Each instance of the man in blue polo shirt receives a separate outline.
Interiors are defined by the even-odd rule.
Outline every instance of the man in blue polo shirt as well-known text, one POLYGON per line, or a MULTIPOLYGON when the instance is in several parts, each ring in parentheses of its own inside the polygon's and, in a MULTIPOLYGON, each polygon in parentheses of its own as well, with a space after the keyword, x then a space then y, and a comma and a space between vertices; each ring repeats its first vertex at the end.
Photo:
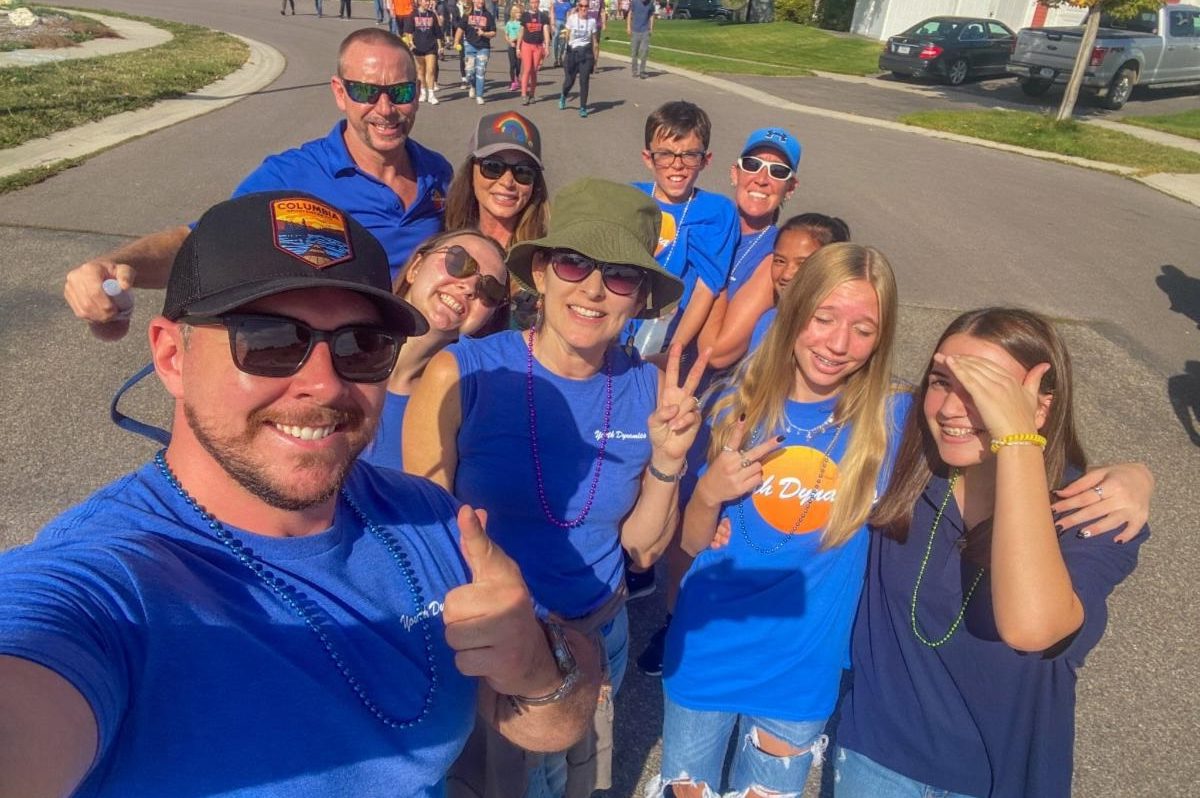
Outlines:
MULTIPOLYGON (((394 276, 417 245, 442 228, 446 192, 454 170, 441 154, 421 146, 409 137, 417 113, 415 63, 400 39, 386 31, 372 28, 355 31, 342 42, 338 58, 338 73, 330 80, 334 99, 344 117, 326 137, 269 157, 235 189, 233 196, 274 189, 306 191, 346 211, 383 243, 394 276)), ((63 295, 76 315, 90 324, 99 338, 114 339, 123 336, 128 328, 127 315, 103 289, 104 280, 116 280, 121 287, 164 288, 171 263, 190 228, 183 224, 139 239, 77 267, 68 274, 63 295)))

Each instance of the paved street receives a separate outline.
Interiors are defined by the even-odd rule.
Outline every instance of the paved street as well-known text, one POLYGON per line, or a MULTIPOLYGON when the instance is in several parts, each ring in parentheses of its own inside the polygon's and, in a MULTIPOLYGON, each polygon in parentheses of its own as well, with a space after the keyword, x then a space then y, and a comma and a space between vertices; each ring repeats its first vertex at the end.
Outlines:
MULTIPOLYGON (((901 372, 913 377, 941 328, 959 311, 986 304, 1022 304, 1059 318, 1075 358, 1084 441, 1095 462, 1144 459, 1159 479, 1152 520, 1154 538, 1143 550, 1139 569, 1111 600, 1109 633, 1080 675, 1075 794, 1079 796, 1188 796, 1199 782, 1200 678, 1194 635, 1200 627, 1194 576, 1200 572, 1200 526, 1194 506, 1200 467, 1200 209, 1120 177, 963 144, 866 126, 748 100, 737 88, 738 80, 786 101, 887 119, 927 104, 956 102, 940 89, 909 91, 817 79, 737 78, 701 83, 660 70, 648 81, 632 81, 623 62, 604 57, 592 88, 593 115, 585 120, 551 102, 561 71, 543 69, 540 102, 524 110, 541 128, 551 189, 589 173, 619 180, 647 179, 639 158, 644 116, 667 99, 687 98, 704 106, 714 118, 714 164, 700 181, 706 189, 728 191, 728 167, 749 130, 770 124, 789 127, 804 141, 800 188, 784 212, 821 211, 846 218, 856 241, 878 245, 897 267, 902 304, 901 372)), ((275 4, 216 0, 75 0, 74 5, 198 23, 266 42, 284 54, 288 67, 270 87, 223 109, 114 148, 37 186, 0 196, 0 245, 9 267, 0 272, 0 336, 6 367, 2 404, 9 419, 0 435, 1 548, 23 542, 58 511, 149 457, 154 449, 108 423, 107 407, 113 391, 147 359, 144 334, 110 346, 95 341, 70 315, 61 298, 62 277, 70 267, 133 236, 191 219, 230 191, 265 155, 325 134, 338 116, 327 89, 337 43, 355 24, 313 16, 309 0, 298 1, 298 16, 279 17, 275 4)), ((627 797, 655 758, 661 715, 659 684, 632 669, 618 702, 618 783, 610 795, 627 797)), ((457 65, 443 62, 441 105, 421 108, 414 137, 458 163, 463 159, 480 109, 456 88, 457 65)), ((657 596, 632 605, 635 657, 657 620, 657 596)), ((129 403, 140 415, 166 421, 166 398, 149 380, 129 403)), ((505 57, 492 59, 493 93, 484 111, 520 108, 507 89, 505 57)), ((1169 113, 1180 101, 1195 105, 1195 93, 1131 103, 1126 112, 1169 113)), ((142 293, 133 327, 142 329, 162 296, 142 293)), ((999 80, 967 88, 972 101, 1006 91, 999 80)), ((371 21, 370 3, 356 2, 362 25, 371 21)))

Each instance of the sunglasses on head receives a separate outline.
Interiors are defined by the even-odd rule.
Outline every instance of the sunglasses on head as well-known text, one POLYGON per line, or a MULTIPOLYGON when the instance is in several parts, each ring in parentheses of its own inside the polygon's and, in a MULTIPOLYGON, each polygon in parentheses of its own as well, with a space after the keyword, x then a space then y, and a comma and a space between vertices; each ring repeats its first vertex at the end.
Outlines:
POLYGON ((498 307, 507 300, 508 292, 504 284, 495 277, 481 272, 478 263, 461 245, 451 245, 451 246, 431 251, 427 254, 443 254, 443 266, 449 276, 460 279, 478 275, 474 293, 484 305, 490 308, 498 307))
POLYGON ((343 78, 339 78, 349 98, 356 103, 374 105, 385 92, 391 103, 398 105, 411 103, 415 99, 416 82, 410 81, 384 85, 355 81, 343 78))
POLYGON ((477 160, 481 175, 485 178, 491 180, 496 180, 502 177, 505 172, 511 171, 516 182, 521 185, 528 186, 534 184, 540 169, 535 163, 524 161, 513 164, 498 158, 485 157, 477 160))
POLYGON ((766 167, 770 178, 780 181, 785 181, 792 177, 794 170, 786 164, 767 161, 758 157, 746 155, 739 158, 738 165, 740 170, 749 174, 756 174, 766 167))
POLYGON ((386 380, 391 374, 401 347, 406 339, 404 335, 369 325, 346 325, 330 331, 316 329, 300 321, 283 316, 232 313, 213 316, 184 316, 178 321, 195 326, 223 326, 228 330, 232 358, 238 369, 250 375, 277 378, 292 376, 303 367, 318 342, 328 343, 332 366, 341 378, 354 383, 376 383, 386 380))
POLYGON ((617 295, 628 296, 638 291, 646 279, 646 273, 637 267, 619 264, 602 263, 575 252, 558 250, 550 252, 549 259, 554 273, 562 280, 573 283, 582 282, 595 270, 599 268, 605 288, 617 295))

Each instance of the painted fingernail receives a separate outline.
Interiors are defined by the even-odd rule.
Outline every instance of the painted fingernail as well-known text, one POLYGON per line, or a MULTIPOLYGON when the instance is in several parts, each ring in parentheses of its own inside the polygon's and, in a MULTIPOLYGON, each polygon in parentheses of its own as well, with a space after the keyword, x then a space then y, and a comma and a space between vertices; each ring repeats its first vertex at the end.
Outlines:
POLYGON ((786 435, 781 434, 776 437, 776 442, 782 443, 782 442, 786 440, 786 435))
POLYGON ((1092 537, 1092 531, 1084 529, 1077 532, 1077 537, 1082 539, 1086 539, 1092 537))
POLYGON ((744 422, 746 418, 746 414, 742 413, 739 417, 739 422, 744 422))
POLYGON ((1065 532, 1063 525, 1058 523, 1055 523, 1055 528, 1057 532, 1061 534, 1064 530, 1065 532))

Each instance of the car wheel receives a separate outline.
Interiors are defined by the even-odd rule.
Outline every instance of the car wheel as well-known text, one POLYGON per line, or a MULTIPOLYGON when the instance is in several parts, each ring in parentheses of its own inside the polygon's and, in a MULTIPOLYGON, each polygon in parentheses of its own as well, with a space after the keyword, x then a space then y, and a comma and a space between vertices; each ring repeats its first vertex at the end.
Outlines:
POLYGON ((685 9, 675 11, 673 18, 686 20, 691 18, 691 15, 689 11, 685 9))
POLYGON ((1109 85, 1107 93, 1101 101, 1102 107, 1111 110, 1118 110, 1124 106, 1130 97, 1137 82, 1137 72, 1131 68, 1126 67, 1119 70, 1109 85))
POLYGON ((958 58, 949 65, 946 74, 946 81, 949 85, 956 86, 960 85, 965 81, 969 74, 969 66, 967 61, 962 58, 958 58))
POLYGON ((1052 85, 1052 80, 1036 78, 1029 78, 1019 82, 1022 92, 1028 96, 1033 97, 1040 97, 1047 93, 1052 85))

